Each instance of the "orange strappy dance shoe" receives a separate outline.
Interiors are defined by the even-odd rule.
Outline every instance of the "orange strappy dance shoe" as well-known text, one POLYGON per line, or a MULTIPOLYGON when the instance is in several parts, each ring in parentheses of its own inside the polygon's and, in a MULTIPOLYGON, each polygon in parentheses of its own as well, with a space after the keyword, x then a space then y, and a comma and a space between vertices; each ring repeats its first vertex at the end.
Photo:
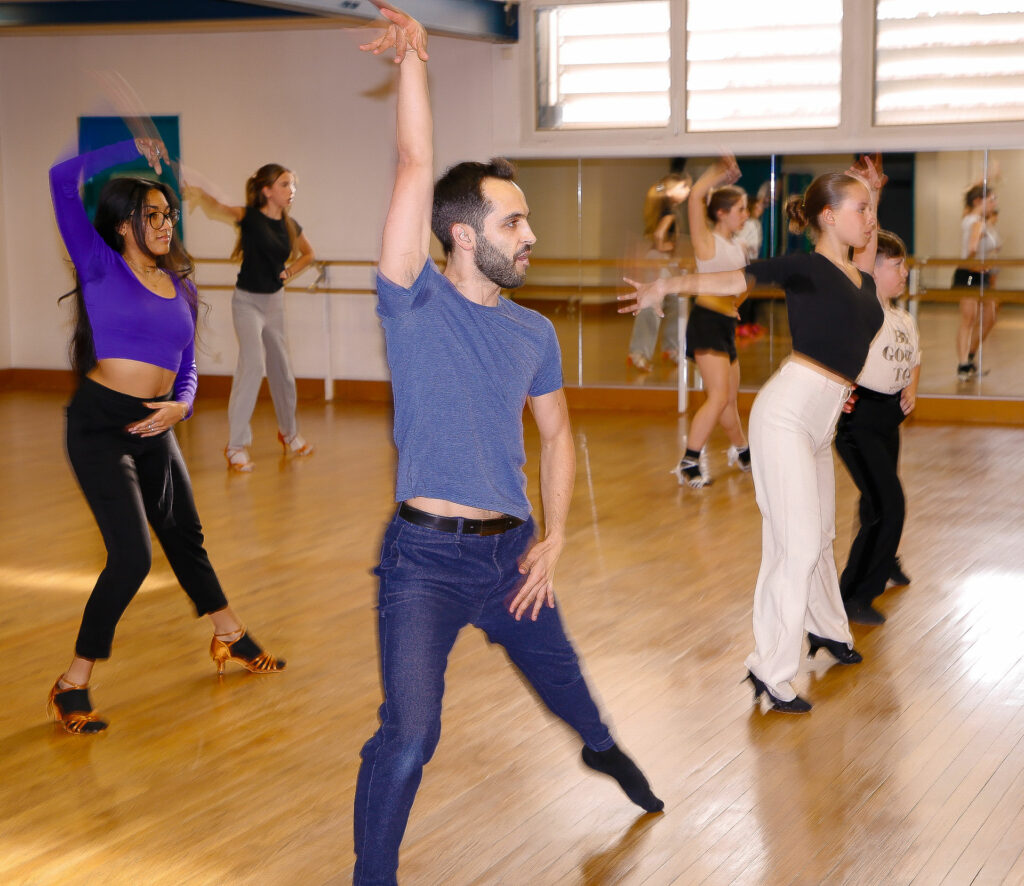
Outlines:
POLYGON ((223 676, 225 665, 228 661, 236 663, 253 673, 276 673, 284 669, 286 664, 285 659, 278 659, 263 650, 248 633, 244 627, 238 630, 214 635, 211 643, 210 654, 217 668, 218 676, 223 676), (231 641, 223 639, 232 636, 237 638, 231 641))
POLYGON ((300 434, 296 433, 289 438, 284 435, 281 431, 278 431, 277 437, 284 449, 284 455, 307 456, 313 454, 315 447, 306 441, 300 434))
POLYGON ((228 469, 235 472, 244 473, 248 473, 253 471, 255 466, 246 447, 231 447, 230 445, 225 447, 224 454, 227 461, 228 469))
POLYGON ((95 713, 90 702, 87 684, 82 685, 73 683, 61 675, 50 690, 47 706, 48 715, 53 716, 56 722, 60 723, 66 732, 77 735, 98 733, 106 729, 109 724, 95 713), (61 680, 68 684, 66 689, 60 686, 61 680))

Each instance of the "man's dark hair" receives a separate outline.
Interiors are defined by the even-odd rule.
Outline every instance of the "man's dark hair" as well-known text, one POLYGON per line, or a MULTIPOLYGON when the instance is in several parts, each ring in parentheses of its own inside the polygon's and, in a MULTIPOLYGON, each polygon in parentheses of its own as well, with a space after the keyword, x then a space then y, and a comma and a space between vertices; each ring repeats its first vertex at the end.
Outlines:
POLYGON ((449 168, 436 184, 434 190, 431 225, 433 232, 443 247, 446 256, 451 255, 454 245, 451 233, 452 226, 457 223, 466 223, 478 233, 482 232, 484 220, 492 205, 482 195, 482 181, 489 177, 514 182, 516 170, 511 162, 503 158, 492 158, 489 163, 464 162, 449 168))

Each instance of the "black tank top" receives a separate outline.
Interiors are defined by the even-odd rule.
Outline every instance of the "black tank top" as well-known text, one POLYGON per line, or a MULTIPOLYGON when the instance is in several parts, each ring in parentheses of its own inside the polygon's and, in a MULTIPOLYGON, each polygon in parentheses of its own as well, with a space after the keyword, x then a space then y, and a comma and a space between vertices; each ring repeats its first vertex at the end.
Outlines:
POLYGON ((883 324, 883 310, 878 300, 873 277, 861 270, 861 284, 858 288, 841 269, 820 253, 797 253, 751 263, 745 270, 759 284, 780 286, 785 292, 793 349, 849 380, 856 379, 864 365, 872 341, 883 324))
MULTIPOLYGON (((286 218, 271 219, 258 209, 248 206, 239 224, 242 255, 242 261, 236 283, 239 289, 256 293, 274 293, 283 286, 280 276, 292 251, 286 218)), ((302 229, 293 219, 296 237, 300 234, 302 229)))

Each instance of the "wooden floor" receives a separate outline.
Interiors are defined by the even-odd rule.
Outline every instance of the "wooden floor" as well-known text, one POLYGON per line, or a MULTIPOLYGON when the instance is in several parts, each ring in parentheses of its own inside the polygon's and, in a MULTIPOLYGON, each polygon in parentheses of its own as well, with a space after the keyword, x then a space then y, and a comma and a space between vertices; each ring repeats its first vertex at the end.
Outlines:
MULTIPOLYGON (((759 521, 749 477, 726 469, 723 440, 712 440, 716 484, 700 492, 678 488, 669 474, 685 426, 671 415, 575 414, 579 466, 569 542, 558 572, 561 605, 596 692, 620 742, 639 760, 667 805, 664 815, 639 816, 613 784, 580 766, 578 739, 545 713, 503 659, 472 629, 461 636, 450 663, 441 745, 424 778, 404 843, 402 884, 644 884, 1024 884, 1024 459, 1024 429, 909 425, 902 467, 911 509, 901 553, 914 584, 880 601, 890 620, 881 628, 854 630, 866 662, 852 669, 808 662, 796 686, 816 703, 810 717, 762 714, 740 680, 751 641, 751 597, 759 560, 759 521)), ((257 472, 233 477, 224 471, 225 402, 206 399, 181 433, 212 557, 230 598, 262 643, 290 662, 280 676, 257 677, 233 670, 221 684, 207 655, 210 628, 194 619, 162 556, 120 626, 113 658, 93 675, 94 700, 113 725, 99 738, 66 737, 44 718, 45 693, 69 659, 81 609, 104 556, 99 535, 67 467, 61 446, 62 398, 46 394, 1 393, 0 636, 6 675, 0 718, 0 884, 202 884, 306 886, 347 883, 351 875, 351 808, 360 746, 373 731, 379 698, 371 568, 391 504, 393 455, 386 407, 302 403, 301 426, 320 449, 310 460, 283 462, 275 451, 273 414, 265 402, 257 408, 257 472)), ((839 558, 844 561, 855 512, 852 485, 838 466, 839 558)), ((536 438, 529 433, 532 492, 536 492, 536 438)))

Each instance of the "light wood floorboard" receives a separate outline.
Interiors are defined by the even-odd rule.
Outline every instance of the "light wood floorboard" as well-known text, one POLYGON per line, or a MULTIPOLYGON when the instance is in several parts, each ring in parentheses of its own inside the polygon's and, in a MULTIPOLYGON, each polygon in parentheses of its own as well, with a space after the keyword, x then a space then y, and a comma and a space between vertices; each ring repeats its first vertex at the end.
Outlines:
MULTIPOLYGON (((712 438, 713 486, 700 491, 679 488, 669 473, 685 431, 685 421, 660 414, 579 413, 573 417, 579 468, 566 550, 558 569, 560 604, 600 703, 621 743, 638 759, 667 805, 664 816, 640 816, 612 783, 580 765, 578 739, 544 711, 498 650, 471 629, 461 635, 449 663, 441 745, 427 769, 404 842, 402 884, 640 886, 679 884, 1024 884, 1024 459, 1024 429, 911 424, 905 429, 903 467, 910 510, 901 553, 913 584, 883 596, 884 627, 854 630, 865 663, 851 668, 832 666, 826 652, 805 665, 796 685, 816 703, 810 717, 763 714, 740 681, 751 641, 751 598, 760 556, 760 521, 749 477, 725 466, 724 439, 712 438)), ((214 565, 232 602, 263 645, 290 660, 284 674, 259 678, 234 670, 220 683, 207 654, 209 627, 194 618, 162 555, 119 627, 113 658, 93 675, 93 701, 112 720, 108 733, 93 739, 64 736, 44 716, 45 693, 68 661, 84 602, 104 559, 102 542, 62 454, 62 396, 11 391, 0 395, 6 445, 0 453, 0 635, 7 675, 0 713, 0 884, 92 884, 332 886, 350 881, 352 804, 359 749, 375 728, 379 690, 372 567, 392 503, 394 459, 387 406, 301 403, 301 428, 319 448, 311 459, 283 461, 276 447, 273 411, 261 401, 255 419, 257 470, 250 476, 228 475, 224 466, 226 402, 206 399, 180 433, 214 565)), ((838 560, 844 562, 854 524, 855 489, 837 460, 838 560)), ((537 439, 528 422, 530 492, 537 501, 537 439)))

